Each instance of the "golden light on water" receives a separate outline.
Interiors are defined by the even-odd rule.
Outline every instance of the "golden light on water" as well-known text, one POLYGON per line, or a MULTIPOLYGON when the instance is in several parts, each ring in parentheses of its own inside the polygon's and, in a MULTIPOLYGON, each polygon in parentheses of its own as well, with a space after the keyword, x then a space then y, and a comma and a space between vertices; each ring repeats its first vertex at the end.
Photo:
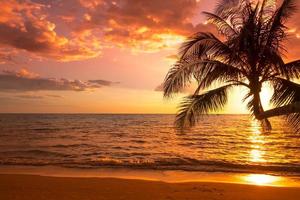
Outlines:
MULTIPOLYGON (((261 129, 260 122, 256 120, 252 120, 251 125, 250 135, 249 138, 248 138, 251 144, 251 149, 249 152, 249 161, 255 163, 260 163, 267 162, 265 155, 266 153, 264 145, 265 145, 265 137, 262 132, 261 129)), ((250 184, 259 185, 270 185, 274 186, 277 185, 281 185, 284 181, 282 177, 275 176, 263 174, 251 174, 243 176, 242 177, 243 182, 250 184)))
POLYGON ((251 175, 246 175, 244 178, 244 180, 248 183, 254 184, 257 185, 273 185, 277 182, 281 180, 281 178, 279 177, 269 175, 261 174, 249 174, 251 175))
POLYGON ((263 157, 263 152, 259 150, 255 149, 254 149, 250 151, 251 155, 251 161, 254 162, 265 162, 265 159, 261 158, 263 157))
POLYGON ((261 132, 259 122, 253 120, 251 124, 251 133, 252 133, 249 137, 249 138, 251 145, 250 156, 249 160, 256 163, 259 162, 266 162, 266 160, 264 158, 265 151, 264 150, 264 146, 265 141, 264 137, 261 132))

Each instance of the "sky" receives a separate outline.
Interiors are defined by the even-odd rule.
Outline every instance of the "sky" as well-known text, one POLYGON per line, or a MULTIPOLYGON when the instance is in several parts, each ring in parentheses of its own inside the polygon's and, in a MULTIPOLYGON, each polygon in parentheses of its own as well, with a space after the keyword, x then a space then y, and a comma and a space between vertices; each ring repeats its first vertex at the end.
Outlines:
MULTIPOLYGON (((205 11, 212 11, 217 0, 103 0, 0 0, 1 11, 0 16, 0 112, 35 113, 175 113, 181 98, 188 94, 180 94, 170 100, 164 99, 160 87, 168 71, 176 59, 176 54, 180 43, 184 41, 186 37, 196 32, 216 32, 215 28, 205 23, 205 18, 200 12, 205 11)), ((299 12, 288 22, 290 37, 286 44, 289 52, 284 59, 288 60, 295 59, 300 53, 300 29, 299 12)), ((238 89, 231 92, 228 105, 221 113, 246 113, 245 107, 241 102, 243 90, 238 89)), ((272 91, 265 89, 261 96, 265 104, 272 91)))

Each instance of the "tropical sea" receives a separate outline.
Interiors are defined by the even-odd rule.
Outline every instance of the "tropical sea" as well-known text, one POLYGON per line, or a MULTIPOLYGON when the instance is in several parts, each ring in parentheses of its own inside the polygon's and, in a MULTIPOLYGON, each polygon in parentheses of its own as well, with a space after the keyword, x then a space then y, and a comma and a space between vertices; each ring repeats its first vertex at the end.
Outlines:
POLYGON ((272 132, 265 132, 260 128, 260 124, 252 119, 250 115, 211 115, 203 117, 197 127, 184 133, 178 132, 173 128, 174 115, 112 114, 0 114, 0 166, 51 166, 75 168, 108 168, 166 170, 181 170, 203 172, 269 173, 276 175, 287 175, 300 176, 300 135, 293 132, 286 124, 284 118, 275 118, 271 120, 273 127, 272 132))

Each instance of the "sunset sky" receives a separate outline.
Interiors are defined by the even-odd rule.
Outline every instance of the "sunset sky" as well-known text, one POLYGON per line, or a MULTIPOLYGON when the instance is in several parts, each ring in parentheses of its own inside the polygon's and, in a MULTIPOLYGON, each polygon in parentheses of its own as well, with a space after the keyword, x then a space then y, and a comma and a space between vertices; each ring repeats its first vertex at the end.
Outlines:
MULTIPOLYGON (((180 95, 172 100, 164 100, 160 87, 169 68, 175 60, 178 47, 185 37, 199 31, 205 32, 210 31, 215 32, 214 28, 206 24, 202 11, 212 11, 216 0, 82 0, 0 0, 1 11, 0 18, 0 112, 17 112, 110 113, 174 113, 181 97, 186 94, 180 95)), ((290 38, 287 44, 286 60, 300 58, 300 27, 300 12, 290 20, 289 26, 290 38)), ((229 106, 222 112, 229 113, 245 113, 245 108, 240 101, 243 91, 237 90, 230 95, 229 106)), ((265 90, 262 95, 269 96, 270 91, 265 90)))

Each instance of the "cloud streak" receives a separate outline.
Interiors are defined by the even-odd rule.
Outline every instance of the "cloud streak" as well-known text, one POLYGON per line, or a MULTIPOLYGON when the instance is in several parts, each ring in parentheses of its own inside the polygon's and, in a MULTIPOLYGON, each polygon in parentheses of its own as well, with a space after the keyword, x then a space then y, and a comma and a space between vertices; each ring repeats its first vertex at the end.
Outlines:
POLYGON ((27 99, 36 100, 48 98, 48 97, 53 98, 63 98, 63 96, 58 95, 54 95, 50 94, 44 95, 28 94, 24 93, 26 94, 16 95, 15 97, 23 99, 27 99))
POLYGON ((37 74, 28 71, 24 69, 18 72, 14 71, 3 71, 0 75, 0 91, 17 91, 21 92, 32 91, 84 91, 93 90, 101 88, 105 86, 110 86, 115 83, 105 80, 95 80, 85 81, 77 80, 59 79, 45 78, 41 77, 37 74))

